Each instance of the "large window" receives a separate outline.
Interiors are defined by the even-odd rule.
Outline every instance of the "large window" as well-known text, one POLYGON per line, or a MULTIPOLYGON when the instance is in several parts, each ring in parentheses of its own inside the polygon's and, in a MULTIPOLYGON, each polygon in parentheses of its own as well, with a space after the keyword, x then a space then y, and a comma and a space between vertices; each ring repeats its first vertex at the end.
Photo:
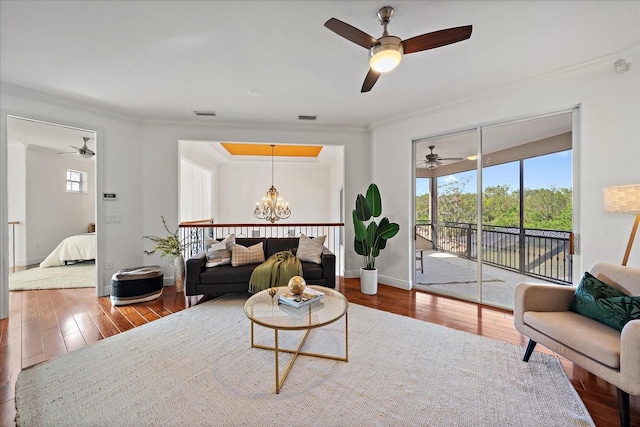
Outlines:
POLYGON ((212 217, 211 202, 211 171, 182 158, 180 173, 180 221, 189 221, 210 219, 212 217))

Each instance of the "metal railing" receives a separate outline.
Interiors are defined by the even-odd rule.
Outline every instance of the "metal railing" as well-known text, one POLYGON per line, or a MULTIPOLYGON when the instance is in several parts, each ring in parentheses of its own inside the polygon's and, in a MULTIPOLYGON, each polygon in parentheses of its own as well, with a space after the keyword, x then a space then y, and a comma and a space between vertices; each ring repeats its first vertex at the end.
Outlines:
MULTIPOLYGON (((573 232, 564 231, 510 227, 484 226, 482 232, 483 262, 525 275, 541 278, 549 281, 564 284, 572 284, 573 232)), ((416 233, 432 241, 436 249, 451 253, 464 258, 477 260, 477 225, 472 223, 438 222, 423 221, 416 224, 416 233)))
POLYGON ((233 233, 236 237, 298 237, 303 234, 309 237, 327 236, 323 245, 336 255, 336 274, 342 274, 342 254, 344 243, 344 223, 321 223, 247 224, 213 224, 211 219, 202 221, 184 222, 179 225, 181 239, 185 246, 182 255, 186 258, 194 256, 206 249, 206 240, 211 239, 220 240, 233 233))

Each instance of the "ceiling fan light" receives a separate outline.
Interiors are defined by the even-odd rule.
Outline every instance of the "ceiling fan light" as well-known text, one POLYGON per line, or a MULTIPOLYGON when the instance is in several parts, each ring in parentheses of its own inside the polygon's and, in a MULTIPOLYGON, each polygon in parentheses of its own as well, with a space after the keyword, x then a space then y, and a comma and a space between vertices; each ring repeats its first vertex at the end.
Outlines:
POLYGON ((401 61, 403 50, 400 38, 391 36, 379 38, 380 43, 370 48, 370 68, 377 72, 384 73, 395 69, 401 61))

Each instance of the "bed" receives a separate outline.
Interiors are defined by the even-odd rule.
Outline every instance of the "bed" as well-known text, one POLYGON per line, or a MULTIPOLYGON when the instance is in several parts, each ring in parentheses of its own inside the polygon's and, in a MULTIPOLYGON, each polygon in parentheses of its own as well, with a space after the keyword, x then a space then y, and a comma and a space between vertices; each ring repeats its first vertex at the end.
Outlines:
POLYGON ((96 239, 95 232, 71 236, 64 239, 47 257, 44 261, 39 264, 41 268, 51 267, 64 265, 68 262, 73 261, 95 260, 96 256, 96 239))

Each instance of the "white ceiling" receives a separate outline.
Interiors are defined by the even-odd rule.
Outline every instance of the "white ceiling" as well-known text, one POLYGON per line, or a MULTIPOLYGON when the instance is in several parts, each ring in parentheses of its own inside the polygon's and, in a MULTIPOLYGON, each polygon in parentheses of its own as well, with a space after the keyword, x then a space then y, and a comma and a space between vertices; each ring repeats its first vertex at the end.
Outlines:
POLYGON ((512 83, 619 52, 640 40, 640 2, 636 1, 37 1, 0 1, 0 77, 1 81, 147 120, 171 120, 216 123, 243 122, 309 126, 362 127, 457 100, 479 95, 512 83), (382 76, 372 91, 361 95, 360 88, 368 69, 367 50, 336 35, 322 25, 332 16, 379 38, 382 28, 375 17, 379 8, 388 4, 396 9, 388 29, 390 33, 404 39, 428 32, 463 25, 474 25, 470 40, 428 51, 406 55, 397 70, 382 76), (194 116, 192 110, 214 110, 216 118, 194 116), (318 115, 317 122, 298 122, 297 115, 318 115), (249 90, 261 91, 261 96, 250 96, 249 90))

